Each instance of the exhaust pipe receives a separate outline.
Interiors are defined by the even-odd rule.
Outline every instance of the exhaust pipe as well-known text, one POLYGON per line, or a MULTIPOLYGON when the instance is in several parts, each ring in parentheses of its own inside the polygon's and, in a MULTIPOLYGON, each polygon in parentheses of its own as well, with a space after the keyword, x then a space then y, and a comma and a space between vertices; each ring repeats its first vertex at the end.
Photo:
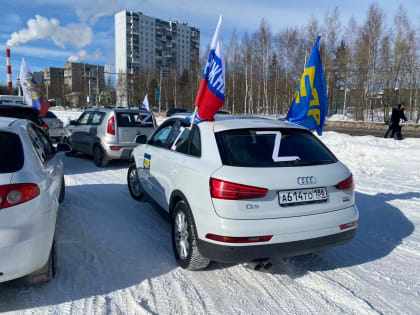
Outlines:
POLYGON ((247 266, 252 269, 256 271, 261 271, 262 269, 267 270, 271 268, 272 267, 272 263, 267 259, 259 259, 247 263, 247 266))
POLYGON ((263 263, 262 265, 261 260, 256 260, 254 261, 249 262, 248 261, 247 266, 250 268, 256 271, 258 271, 262 269, 263 267, 263 263))
POLYGON ((262 262, 264 269, 264 270, 268 270, 272 267, 272 263, 268 260, 263 260, 262 262))

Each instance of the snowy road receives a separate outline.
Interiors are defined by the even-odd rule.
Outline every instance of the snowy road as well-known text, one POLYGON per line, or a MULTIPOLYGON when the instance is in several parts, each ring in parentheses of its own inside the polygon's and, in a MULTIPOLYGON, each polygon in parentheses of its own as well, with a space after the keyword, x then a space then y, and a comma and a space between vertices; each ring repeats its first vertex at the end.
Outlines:
POLYGON ((354 137, 328 132, 321 138, 342 161, 352 169, 357 185, 357 201, 360 211, 360 226, 356 238, 346 245, 313 255, 279 261, 268 273, 255 272, 241 265, 212 264, 207 271, 189 272, 178 268, 173 257, 170 239, 170 226, 146 203, 132 201, 126 186, 126 170, 129 164, 114 161, 106 169, 98 169, 89 158, 62 156, 65 166, 67 192, 66 199, 60 210, 57 230, 59 261, 57 277, 50 283, 27 288, 18 286, 13 282, 0 284, 0 312, 25 314, 259 314, 349 313, 354 314, 420 314, 420 140, 408 139, 401 142, 371 137, 354 137))

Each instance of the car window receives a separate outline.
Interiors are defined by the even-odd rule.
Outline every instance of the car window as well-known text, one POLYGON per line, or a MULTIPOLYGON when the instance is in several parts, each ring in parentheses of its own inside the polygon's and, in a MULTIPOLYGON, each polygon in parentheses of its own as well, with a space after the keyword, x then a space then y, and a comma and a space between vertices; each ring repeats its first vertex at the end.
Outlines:
POLYGON ((53 113, 49 111, 46 113, 46 114, 45 118, 57 118, 57 116, 53 113))
POLYGON ((160 147, 165 147, 169 136, 172 129, 172 125, 174 125, 172 123, 164 126, 156 132, 150 140, 148 144, 160 147))
POLYGON ((176 141, 176 143, 171 148, 178 152, 187 154, 188 153, 188 149, 190 136, 190 132, 191 132, 190 128, 184 128, 176 141))
POLYGON ((291 129, 265 130, 251 129, 241 129, 239 130, 230 130, 216 133, 216 139, 220 154, 224 165, 244 167, 286 167, 308 165, 315 165, 335 163, 337 161, 333 154, 313 135, 309 132, 303 130, 291 129))
POLYGON ((104 116, 105 116, 105 113, 101 112, 95 112, 91 114, 92 118, 91 116, 91 124, 93 125, 97 125, 101 124, 102 121, 104 116))
POLYGON ((194 156, 201 156, 201 142, 199 129, 198 127, 194 125, 190 148, 190 154, 194 156))
POLYGON ((84 113, 78 120, 78 125, 87 125, 90 117, 91 115, 91 113, 84 113))
POLYGON ((117 113, 117 123, 118 127, 153 127, 153 122, 152 117, 150 114, 138 112, 129 112, 127 113, 117 113))
POLYGON ((13 133, 0 131, 0 145, 2 148, 2 154, 0 154, 0 173, 10 173, 18 171, 23 168, 24 160, 24 155, 22 145, 19 136, 13 133))
POLYGON ((32 145, 39 158, 42 163, 45 163, 49 158, 49 154, 43 142, 43 141, 38 134, 34 129, 34 126, 30 125, 28 125, 27 131, 32 143, 32 145))
POLYGON ((169 137, 168 138, 167 146, 168 148, 172 148, 173 145, 184 128, 180 126, 180 122, 179 120, 174 123, 169 137))

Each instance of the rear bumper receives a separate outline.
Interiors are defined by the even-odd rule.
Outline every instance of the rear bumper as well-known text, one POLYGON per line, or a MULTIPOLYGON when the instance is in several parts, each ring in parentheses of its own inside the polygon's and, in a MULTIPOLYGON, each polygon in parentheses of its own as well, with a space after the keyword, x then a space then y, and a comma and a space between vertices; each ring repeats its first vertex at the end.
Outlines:
POLYGON ((49 136, 52 138, 60 138, 64 137, 64 129, 62 128, 50 128, 49 131, 49 136))
POLYGON ((356 229, 352 229, 347 231, 331 235, 315 238, 297 241, 262 245, 242 246, 226 246, 208 242, 198 239, 198 247, 201 254, 211 260, 224 263, 242 263, 251 261, 256 259, 282 257, 289 257, 302 255, 326 249, 343 244, 351 240, 356 235, 356 229))
POLYGON ((111 160, 116 159, 122 159, 129 160, 132 152, 136 146, 137 145, 129 146, 123 146, 116 144, 107 144, 104 148, 106 152, 107 157, 111 160), (110 147, 112 146, 117 146, 120 148, 117 150, 111 150, 110 147))

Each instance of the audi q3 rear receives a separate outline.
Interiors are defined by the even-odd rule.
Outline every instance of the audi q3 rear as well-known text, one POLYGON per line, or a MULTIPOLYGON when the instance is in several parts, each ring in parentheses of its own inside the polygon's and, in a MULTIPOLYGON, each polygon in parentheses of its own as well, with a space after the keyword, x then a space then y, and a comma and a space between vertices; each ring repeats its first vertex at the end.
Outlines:
POLYGON ((216 120, 212 122, 203 122, 190 129, 182 117, 172 118, 162 123, 146 144, 138 146, 134 151, 136 164, 130 168, 139 177, 139 185, 129 176, 129 185, 139 188, 136 200, 143 195, 151 197, 159 206, 171 214, 173 246, 176 259, 182 267, 193 270, 203 268, 211 261, 234 263, 261 261, 263 266, 268 259, 276 257, 287 257, 306 254, 343 244, 352 239, 356 232, 359 213, 355 201, 353 177, 348 168, 336 158, 324 144, 308 130, 294 124, 273 120, 216 115, 216 120))
POLYGON ((226 262, 241 262, 278 256, 285 257, 307 254, 345 243, 353 238, 356 232, 358 216, 358 211, 355 201, 353 177, 348 168, 336 158, 326 146, 307 130, 298 126, 284 122, 276 125, 271 122, 262 120, 238 120, 234 123, 227 120, 214 123, 214 132, 222 166, 213 172, 210 179, 210 194, 215 211, 219 219, 217 223, 206 227, 204 238, 199 241, 200 251, 211 260, 226 262))

